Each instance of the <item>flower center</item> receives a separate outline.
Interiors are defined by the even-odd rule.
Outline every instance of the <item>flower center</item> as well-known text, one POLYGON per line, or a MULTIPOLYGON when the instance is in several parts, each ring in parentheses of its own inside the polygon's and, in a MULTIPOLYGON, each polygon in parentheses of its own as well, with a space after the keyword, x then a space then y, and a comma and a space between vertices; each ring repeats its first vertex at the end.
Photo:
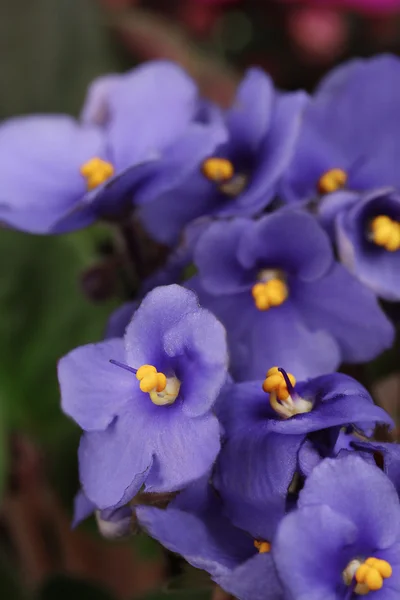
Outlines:
POLYGON ((336 191, 345 187, 348 177, 346 172, 341 169, 335 168, 324 173, 320 178, 318 182, 318 190, 320 194, 327 194, 336 191))
POLYGON ((271 550, 271 545, 269 542, 255 539, 254 541, 254 545, 260 554, 265 553, 269 553, 271 550))
POLYGON ((236 173, 232 162, 227 159, 215 157, 204 160, 202 167, 202 171, 205 177, 211 181, 215 182, 221 192, 229 196, 236 197, 245 189, 247 182, 247 178, 245 174, 236 173))
POLYGON ((346 585, 355 584, 354 593, 358 595, 366 595, 372 591, 377 591, 383 588, 384 579, 390 578, 392 574, 392 568, 389 562, 374 557, 370 557, 363 562, 357 559, 352 560, 347 566, 342 575, 346 585))
POLYGON ((152 402, 159 406, 173 404, 177 398, 179 393, 181 383, 175 376, 167 378, 164 373, 158 372, 154 366, 150 365, 142 365, 137 371, 136 376, 140 383, 140 387, 141 391, 148 393, 152 402))
POLYGON ((269 399, 271 407, 283 418, 289 418, 295 415, 310 412, 313 406, 312 402, 304 399, 297 395, 295 388, 296 381, 293 375, 278 367, 273 367, 268 372, 262 386, 264 392, 269 393, 269 399))
POLYGON ((392 252, 396 251, 400 249, 400 224, 384 214, 376 217, 371 221, 370 226, 369 238, 377 245, 386 249, 387 251, 392 252))
POLYGON ((87 181, 87 188, 89 192, 94 189, 109 179, 114 175, 114 169, 113 165, 109 162, 104 160, 97 157, 94 157, 82 165, 80 169, 80 172, 87 181))
POLYGON ((258 277, 258 281, 252 288, 252 295, 257 309, 261 311, 269 310, 272 306, 278 306, 284 303, 288 296, 288 289, 281 272, 277 270, 270 270, 266 269, 259 272, 258 277))

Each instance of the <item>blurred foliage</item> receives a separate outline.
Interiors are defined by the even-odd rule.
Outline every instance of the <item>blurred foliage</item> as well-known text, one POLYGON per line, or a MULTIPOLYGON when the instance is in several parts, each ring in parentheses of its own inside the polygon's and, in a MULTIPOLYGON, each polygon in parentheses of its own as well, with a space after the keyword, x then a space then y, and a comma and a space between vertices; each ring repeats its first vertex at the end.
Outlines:
POLYGON ((87 582, 59 575, 53 578, 45 584, 34 600, 113 600, 113 597, 108 593, 102 590, 96 586, 87 582))

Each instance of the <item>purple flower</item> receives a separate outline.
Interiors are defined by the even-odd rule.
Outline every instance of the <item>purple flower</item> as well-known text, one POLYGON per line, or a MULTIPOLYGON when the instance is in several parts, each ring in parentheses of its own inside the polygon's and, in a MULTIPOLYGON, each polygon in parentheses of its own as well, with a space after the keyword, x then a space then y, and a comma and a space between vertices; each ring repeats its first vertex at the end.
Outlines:
POLYGON ((213 315, 199 307, 196 296, 191 292, 175 285, 156 288, 146 296, 127 328, 124 339, 111 339, 75 349, 60 361, 58 370, 63 410, 79 424, 84 431, 79 450, 80 474, 83 489, 87 497, 100 509, 119 506, 128 502, 143 485, 148 492, 161 492, 178 490, 201 476, 210 468, 219 450, 219 424, 211 409, 226 377, 227 359, 225 332, 213 315))
POLYGON ((289 489, 296 473, 304 472, 304 460, 309 473, 320 460, 319 450, 327 455, 333 454, 340 427, 351 425, 369 434, 377 423, 394 424, 388 414, 374 403, 365 388, 348 376, 341 374, 326 375, 295 384, 295 378, 275 368, 270 370, 264 383, 259 381, 228 384, 224 387, 217 405, 217 413, 224 430, 225 443, 218 458, 216 475, 214 481, 225 502, 227 513, 235 525, 247 530, 256 537, 269 539, 275 534, 275 530, 287 507, 289 489), (322 448, 320 439, 315 439, 316 433, 325 438, 322 448), (267 521, 261 517, 266 512, 272 517, 267 521), (305 446, 307 455, 302 452, 305 446))
MULTIPOLYGON (((170 550, 180 554, 193 566, 207 571, 216 583, 240 600, 283 600, 282 587, 277 576, 270 549, 270 544, 266 542, 254 541, 251 536, 233 526, 223 514, 223 507, 211 488, 204 489, 204 482, 200 482, 183 491, 165 510, 146 507, 137 507, 137 515, 140 523, 150 534, 170 550)), ((264 514, 264 519, 269 517, 264 514)))
POLYGON ((214 222, 200 237, 194 249, 194 262, 199 274, 186 284, 198 293, 202 304, 214 312, 227 329, 232 375, 238 380, 249 380, 263 377, 269 364, 283 364, 299 378, 314 376, 335 370, 341 362, 362 362, 370 360, 393 343, 393 327, 380 308, 373 293, 362 285, 342 266, 335 262, 328 236, 310 214, 290 210, 282 210, 256 221, 238 218, 229 222, 214 222))
POLYGON ((138 303, 135 301, 127 302, 122 305, 113 311, 108 320, 106 329, 105 334, 105 339, 110 339, 118 337, 123 337, 125 333, 126 329, 132 318, 134 313, 138 307, 138 303))
POLYGON ((286 516, 279 527, 272 550, 280 578, 288 596, 294 600, 319 600, 323 599, 348 600, 371 593, 374 600, 397 600, 400 593, 400 508, 398 495, 392 483, 378 468, 367 463, 357 456, 351 455, 339 460, 327 459, 314 469, 300 494, 297 510, 286 516))
POLYGON ((391 301, 400 301, 400 196, 398 192, 389 188, 369 192, 362 195, 353 193, 338 193, 327 196, 320 206, 319 210, 321 221, 331 234, 336 242, 341 262, 364 284, 370 288, 379 296, 391 301))
POLYGON ((105 76, 91 85, 80 121, 61 115, 38 115, 11 119, 0 126, 0 175, 2 182, 2 196, 0 202, 0 219, 9 226, 33 233, 60 233, 87 226, 99 217, 116 218, 126 213, 132 205, 134 191, 141 189, 151 177, 151 185, 164 190, 176 185, 226 137, 226 132, 215 110, 207 122, 202 113, 202 105, 194 83, 179 67, 167 62, 159 61, 144 65, 124 75, 105 76))
POLYGON ((400 61, 396 56, 384 55, 370 60, 354 60, 337 68, 322 81, 305 112, 296 152, 282 180, 281 195, 287 202, 308 201, 320 196, 344 188, 351 190, 362 191, 385 186, 400 187, 400 173, 396 158, 400 151, 400 139, 396 128, 399 122, 400 82, 400 61))
MULTIPOLYGON (((137 202, 142 204, 138 213, 146 228, 157 241, 170 244, 176 241, 183 226, 197 217, 208 214, 229 216, 257 214, 270 203, 276 192, 278 182, 292 157, 300 126, 302 114, 309 98, 302 92, 284 94, 276 91, 270 78, 259 69, 250 69, 239 87, 234 103, 224 116, 229 138, 213 150, 179 187, 161 195, 158 188, 151 193, 147 188, 137 198, 137 202)), ((187 163, 183 159, 182 167, 187 163)))

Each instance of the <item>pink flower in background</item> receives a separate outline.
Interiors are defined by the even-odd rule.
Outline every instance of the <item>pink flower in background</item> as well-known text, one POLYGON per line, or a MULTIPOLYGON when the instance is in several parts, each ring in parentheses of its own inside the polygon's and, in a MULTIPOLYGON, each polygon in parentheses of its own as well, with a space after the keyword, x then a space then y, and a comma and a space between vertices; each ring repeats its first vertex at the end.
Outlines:
MULTIPOLYGON (((303 0, 303 5, 331 8, 337 8, 355 10, 366 13, 379 13, 400 11, 400 0, 303 0)), ((283 0, 287 2, 295 2, 299 5, 299 0, 283 0)))

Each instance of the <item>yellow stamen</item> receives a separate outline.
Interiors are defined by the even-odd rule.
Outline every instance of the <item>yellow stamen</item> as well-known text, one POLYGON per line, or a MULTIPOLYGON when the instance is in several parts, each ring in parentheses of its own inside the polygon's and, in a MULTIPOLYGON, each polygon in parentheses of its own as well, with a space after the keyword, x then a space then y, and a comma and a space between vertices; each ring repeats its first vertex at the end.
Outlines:
MULTIPOLYGON (((266 378, 263 383, 263 388, 264 392, 268 393, 275 392, 279 400, 283 401, 289 398, 290 394, 287 388, 287 385, 282 373, 278 369, 278 367, 272 367, 267 373, 266 378)), ((292 374, 288 373, 288 377, 292 385, 295 386, 296 382, 295 378, 292 374)))
POLYGON ((137 371, 136 376, 140 383, 140 388, 142 392, 148 393, 152 402, 157 405, 161 406, 174 403, 179 393, 180 387, 180 381, 175 377, 167 378, 165 374, 157 371, 157 369, 152 365, 142 365, 137 371))
POLYGON ((371 233, 371 239, 376 245, 381 246, 388 251, 393 252, 400 249, 400 224, 384 214, 376 217, 372 220, 370 225, 371 233))
POLYGON ((380 590, 383 586, 384 580, 392 576, 392 568, 389 562, 374 557, 370 557, 363 563, 359 565, 354 574, 357 584, 354 591, 359 595, 365 595, 372 591, 380 590))
POLYGON ((320 194, 326 194, 331 193, 345 187, 348 177, 345 171, 341 169, 335 168, 328 171, 322 175, 318 182, 318 190, 320 194))
POLYGON ((260 282, 256 283, 252 288, 252 294, 257 308, 262 311, 267 310, 274 306, 278 306, 284 303, 288 296, 288 289, 284 281, 277 279, 272 279, 264 283, 260 282))
POLYGON ((86 178, 87 182, 87 187, 88 191, 95 189, 97 187, 106 181, 114 175, 114 169, 113 165, 109 162, 104 160, 97 157, 94 157, 82 165, 80 169, 82 176, 86 178))
POLYGON ((217 183, 222 183, 228 181, 233 177, 234 173, 234 169, 233 165, 229 160, 222 158, 213 157, 208 159, 203 162, 202 169, 204 176, 208 179, 217 183))
POLYGON ((254 540, 254 544, 255 548, 260 552, 258 553, 269 553, 271 550, 271 545, 269 542, 260 540, 254 540))

